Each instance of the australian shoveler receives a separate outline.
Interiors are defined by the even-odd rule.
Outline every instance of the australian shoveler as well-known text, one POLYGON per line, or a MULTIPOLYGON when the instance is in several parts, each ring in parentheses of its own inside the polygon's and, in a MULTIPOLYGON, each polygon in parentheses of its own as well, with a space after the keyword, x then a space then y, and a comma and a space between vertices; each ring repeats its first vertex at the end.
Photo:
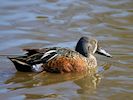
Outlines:
POLYGON ((45 71, 53 73, 57 73, 74 72, 80 72, 90 70, 97 67, 97 61, 94 55, 96 53, 107 56, 107 57, 111 57, 111 55, 104 50, 99 46, 98 42, 95 38, 89 37, 81 37, 77 43, 75 50, 72 50, 67 48, 53 47, 49 48, 33 49, 24 49, 24 51, 28 52, 23 56, 22 56, 11 58, 9 56, 9 59, 13 62, 15 66, 18 71, 27 72, 40 72, 45 71))

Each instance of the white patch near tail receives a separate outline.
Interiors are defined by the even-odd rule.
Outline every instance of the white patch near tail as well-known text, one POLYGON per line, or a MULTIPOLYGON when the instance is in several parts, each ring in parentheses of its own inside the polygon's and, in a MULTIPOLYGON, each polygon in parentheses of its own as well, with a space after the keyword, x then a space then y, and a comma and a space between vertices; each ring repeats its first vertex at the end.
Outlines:
POLYGON ((52 53, 54 53, 55 52, 56 54, 56 50, 51 50, 45 53, 44 54, 41 58, 42 59, 46 57, 52 53))
POLYGON ((39 72, 43 70, 42 64, 43 66, 42 62, 41 64, 38 64, 32 65, 32 70, 36 72, 39 72))

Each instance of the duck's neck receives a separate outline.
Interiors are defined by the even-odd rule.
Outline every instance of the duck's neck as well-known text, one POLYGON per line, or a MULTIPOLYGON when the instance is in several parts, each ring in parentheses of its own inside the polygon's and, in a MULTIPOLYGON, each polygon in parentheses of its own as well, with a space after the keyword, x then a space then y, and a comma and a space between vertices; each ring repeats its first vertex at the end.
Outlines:
POLYGON ((78 42, 76 46, 75 51, 79 52, 81 54, 86 57, 89 57, 88 47, 87 44, 80 42, 78 42))

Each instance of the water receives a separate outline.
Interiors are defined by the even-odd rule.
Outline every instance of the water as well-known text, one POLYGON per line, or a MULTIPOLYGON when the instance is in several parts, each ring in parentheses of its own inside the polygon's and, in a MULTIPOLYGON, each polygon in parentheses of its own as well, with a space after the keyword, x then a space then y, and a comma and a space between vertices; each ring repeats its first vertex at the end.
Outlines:
POLYGON ((46 73, 37 74, 35 73, 27 73, 17 72, 12 63, 5 57, 0 57, 0 98, 3 100, 22 100, 26 99, 31 100, 31 99, 48 100, 82 100, 80 99, 87 100, 133 100, 133 71, 132 67, 133 61, 133 1, 131 0, 2 0, 0 6, 0 54, 15 54, 19 55, 23 54, 22 49, 25 48, 35 48, 55 46, 68 47, 73 49, 78 39, 82 36, 91 36, 95 37, 99 40, 101 45, 109 52, 113 55, 113 59, 109 59, 98 55, 96 55, 98 62, 98 66, 105 66, 105 71, 99 76, 84 76, 84 74, 70 74, 58 75, 46 73))

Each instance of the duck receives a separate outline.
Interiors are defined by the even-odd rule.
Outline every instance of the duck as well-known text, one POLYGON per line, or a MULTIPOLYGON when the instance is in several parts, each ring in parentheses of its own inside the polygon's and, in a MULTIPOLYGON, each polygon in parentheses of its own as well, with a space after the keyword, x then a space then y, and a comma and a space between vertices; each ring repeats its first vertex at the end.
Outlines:
POLYGON ((90 37, 82 36, 78 41, 74 50, 68 48, 56 47, 43 48, 35 49, 22 49, 26 52, 23 56, 11 57, 7 57, 11 60, 15 67, 17 71, 24 72, 40 72, 44 71, 52 73, 63 73, 78 72, 89 71, 97 67, 97 61, 95 56, 94 55, 95 53, 106 56, 107 57, 112 57, 112 55, 111 55, 104 50, 104 49, 100 47, 98 40, 92 37, 90 37))

